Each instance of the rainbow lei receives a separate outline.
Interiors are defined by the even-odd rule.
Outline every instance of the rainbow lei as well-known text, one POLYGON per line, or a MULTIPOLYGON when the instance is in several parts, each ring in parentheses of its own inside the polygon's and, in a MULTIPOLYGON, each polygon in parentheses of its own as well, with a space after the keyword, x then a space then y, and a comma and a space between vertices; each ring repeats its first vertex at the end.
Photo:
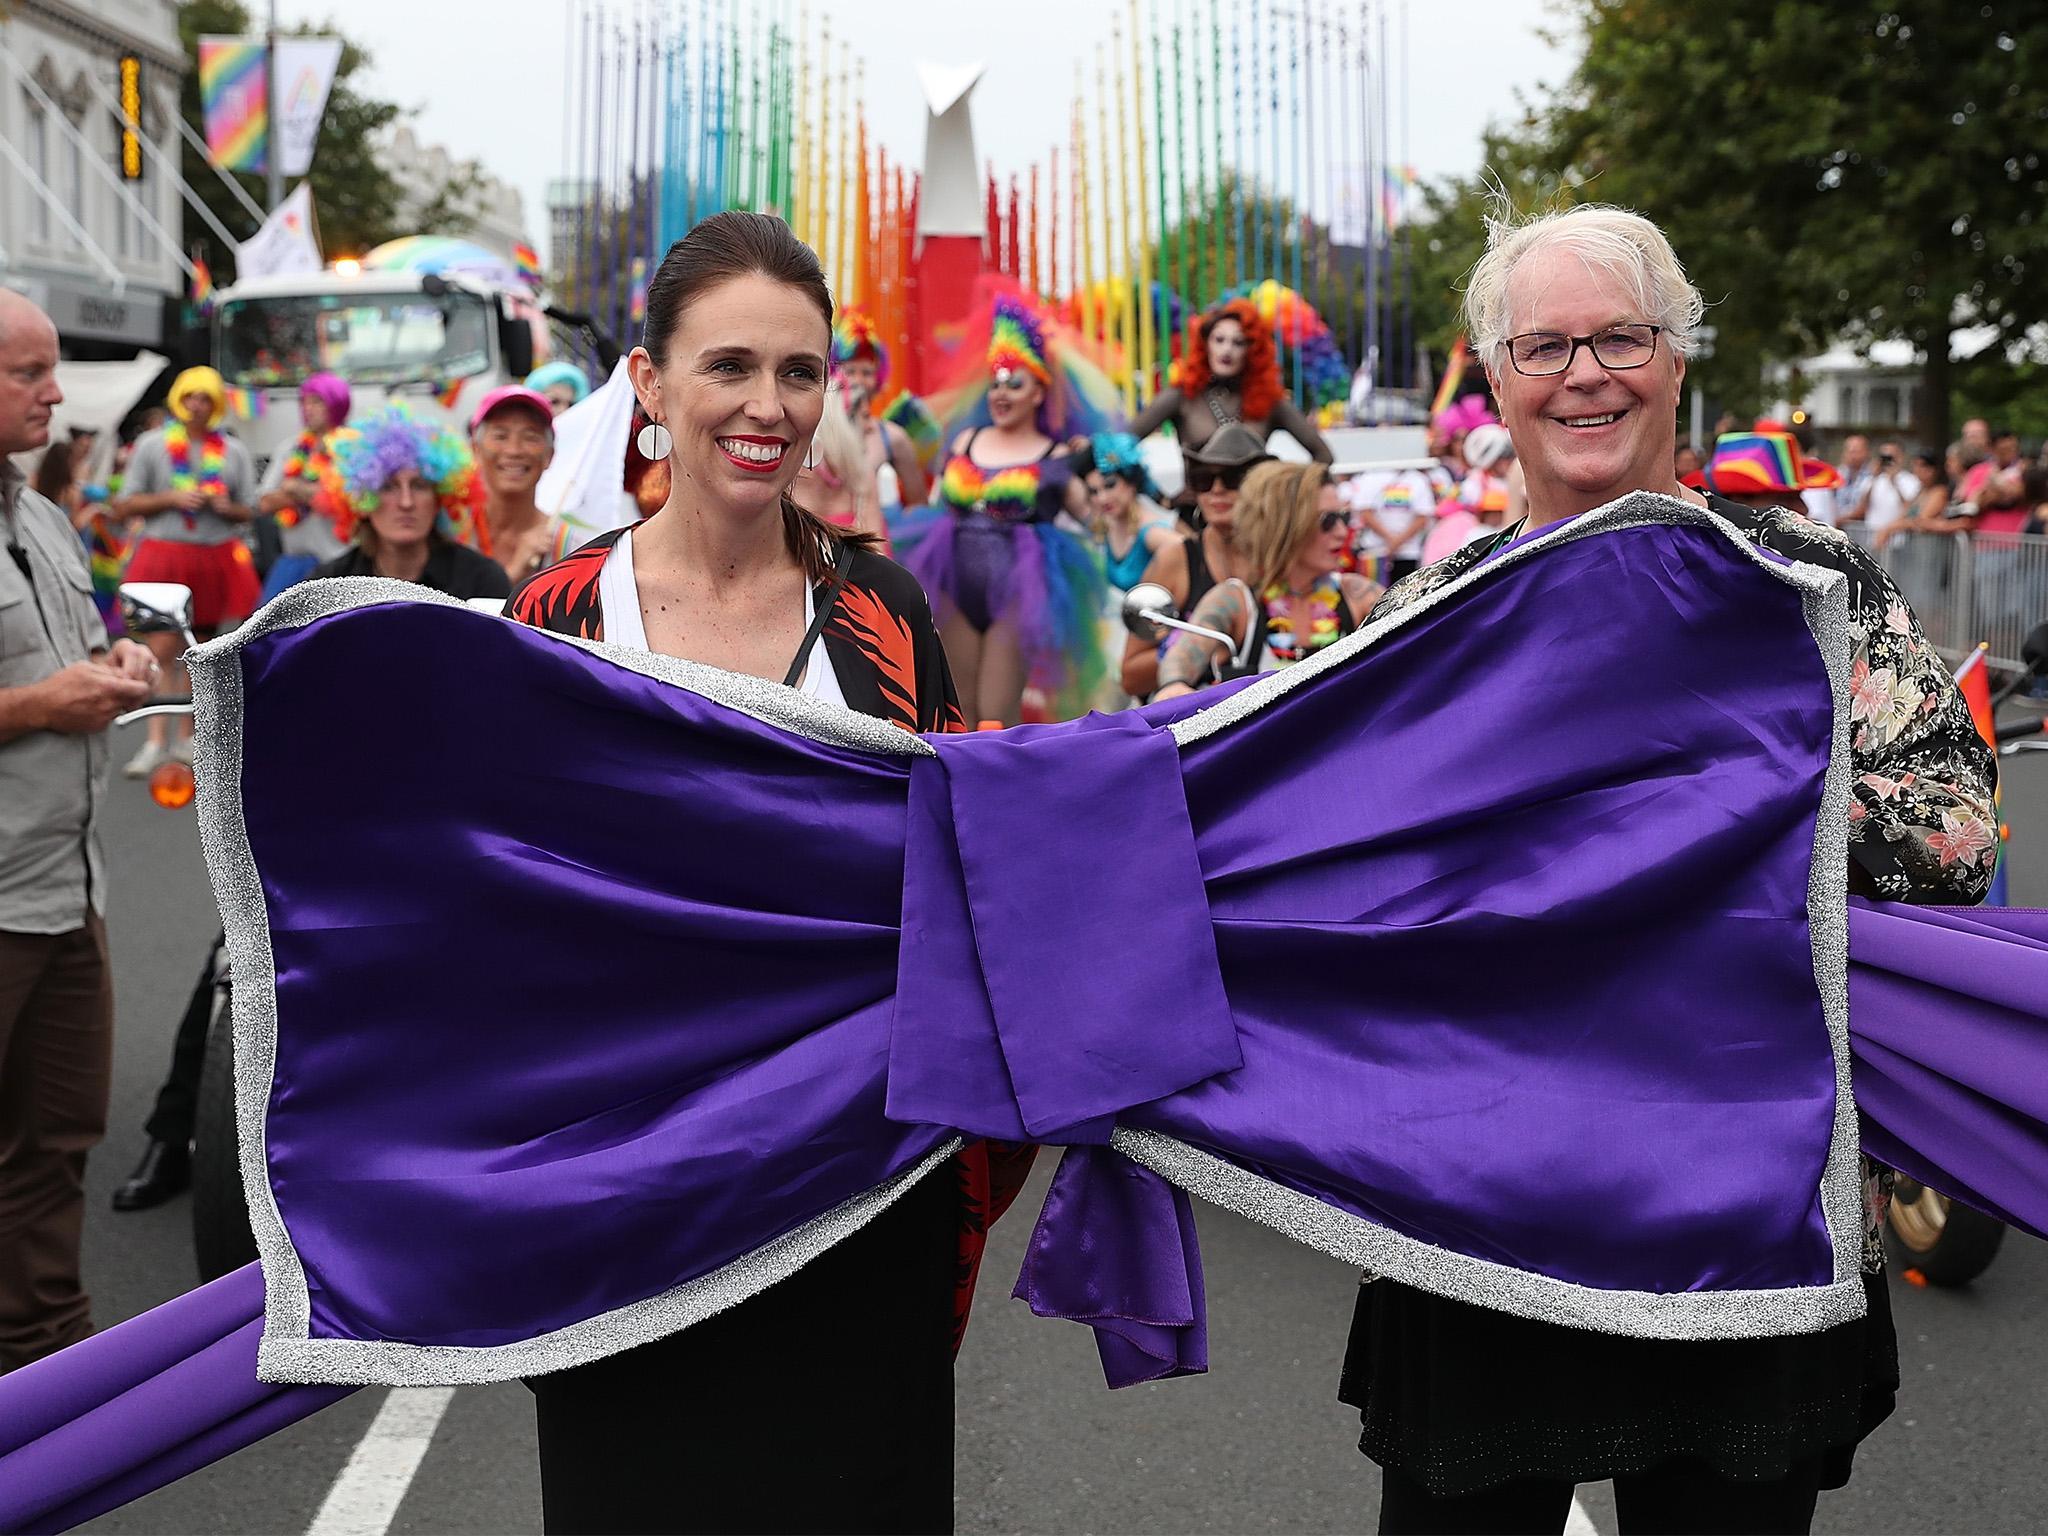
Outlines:
MULTIPOLYGON (((174 422, 165 429, 165 444, 170 467, 172 489, 180 491, 195 489, 208 496, 224 501, 228 499, 228 488, 225 479, 226 441, 221 433, 209 429, 200 440, 197 471, 194 467, 191 435, 183 423, 174 422)), ((197 527, 194 513, 181 513, 188 530, 197 527)))
POLYGON ((1323 577, 1307 595, 1314 608, 1305 645, 1296 634, 1291 614, 1282 606, 1289 594, 1284 582, 1276 582, 1268 586, 1262 595, 1267 617, 1267 643, 1277 661, 1283 664, 1291 663, 1340 639, 1337 614, 1342 587, 1336 577, 1323 577))
MULTIPOLYGON (((324 436, 307 431, 300 434, 284 463, 283 476, 284 481, 301 480, 311 482, 318 486, 324 481, 331 467, 324 436)), ((288 505, 275 516, 278 526, 285 528, 296 526, 300 517, 300 508, 288 505)))

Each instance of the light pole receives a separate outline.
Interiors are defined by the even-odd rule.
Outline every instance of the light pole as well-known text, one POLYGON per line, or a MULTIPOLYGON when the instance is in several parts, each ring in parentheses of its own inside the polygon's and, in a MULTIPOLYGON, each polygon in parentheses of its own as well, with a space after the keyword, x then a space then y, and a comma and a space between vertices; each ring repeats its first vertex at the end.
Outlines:
POLYGON ((267 185, 267 208, 274 212, 283 201, 283 133, 278 111, 279 101, 277 63, 277 47, 278 33, 276 0, 269 0, 265 55, 265 85, 267 120, 266 151, 267 185))

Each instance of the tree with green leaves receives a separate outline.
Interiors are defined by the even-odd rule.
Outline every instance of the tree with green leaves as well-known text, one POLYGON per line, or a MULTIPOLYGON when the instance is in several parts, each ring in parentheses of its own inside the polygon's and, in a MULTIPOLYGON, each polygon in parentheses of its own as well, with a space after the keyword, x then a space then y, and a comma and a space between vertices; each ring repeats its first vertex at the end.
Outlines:
MULTIPOLYGON (((453 176, 420 206, 408 210, 401 185, 377 157, 387 131, 405 115, 405 108, 366 94, 355 80, 371 56, 345 36, 341 58, 319 131, 309 178, 323 247, 330 252, 361 252, 398 235, 442 232, 459 226, 480 173, 472 162, 458 166, 453 176)), ((179 15, 180 39, 192 66, 184 85, 180 109, 197 134, 204 139, 197 61, 200 35, 252 36, 259 29, 241 0, 185 0, 179 15)), ((254 232, 251 218, 189 142, 184 146, 181 173, 224 226, 244 237, 254 232)), ((233 258, 195 217, 190 236, 220 283, 232 278, 233 258)), ((264 177, 244 174, 238 180, 260 206, 265 197, 264 177)), ((342 36, 337 27, 324 23, 291 29, 301 35, 342 36)))
POLYGON ((1949 434, 1953 336, 1969 326, 1993 327, 1995 360, 2048 318, 2048 171, 2038 139, 2048 119, 2048 8, 2033 0, 1902 0, 1876 9, 1821 0, 1561 0, 1584 43, 1580 65, 1541 108, 1525 149, 1572 188, 1571 196, 1635 207, 1663 226, 1708 300, 1718 343, 1706 377, 1731 404, 1756 402, 1765 365, 1816 353, 1837 337, 1860 343, 1895 336, 1911 340, 1924 356, 1919 426, 1930 442, 1949 434))

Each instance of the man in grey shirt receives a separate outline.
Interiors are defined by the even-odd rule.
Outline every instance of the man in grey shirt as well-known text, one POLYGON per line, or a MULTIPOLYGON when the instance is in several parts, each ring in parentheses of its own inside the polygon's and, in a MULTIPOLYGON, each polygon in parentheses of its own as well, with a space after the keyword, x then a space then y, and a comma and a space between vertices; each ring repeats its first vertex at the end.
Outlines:
POLYGON ((85 1157, 104 1132, 112 1040, 112 996, 103 919, 106 881, 96 823, 107 780, 106 729, 116 715, 145 701, 156 665, 145 648, 125 639, 111 649, 95 606, 83 549, 64 512, 31 490, 7 456, 47 446, 52 408, 59 402, 57 333, 45 314, 18 294, 0 288, 0 608, 0 1373, 27 1364, 92 1332, 79 1264, 85 1157))
MULTIPOLYGON (((127 567, 127 580, 179 583, 192 589, 192 627, 201 640, 246 620, 259 603, 261 584, 240 530, 250 521, 257 498, 252 464, 244 446, 218 429, 226 409, 226 387, 220 375, 211 367, 195 367, 177 375, 168 398, 175 422, 137 440, 124 473, 122 494, 112 509, 120 517, 142 516, 144 528, 127 567)), ((170 739, 170 722, 161 717, 149 721, 147 740, 123 770, 129 778, 144 778, 169 754, 190 760, 191 721, 180 722, 175 744, 170 739)), ((187 691, 176 635, 151 636, 150 645, 175 690, 187 691)))

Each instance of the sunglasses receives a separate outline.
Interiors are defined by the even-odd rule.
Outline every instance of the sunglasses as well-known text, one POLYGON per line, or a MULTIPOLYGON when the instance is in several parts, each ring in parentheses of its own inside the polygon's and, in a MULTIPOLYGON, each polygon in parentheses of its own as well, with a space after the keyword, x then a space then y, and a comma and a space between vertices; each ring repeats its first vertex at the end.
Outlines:
POLYGON ((1319 521, 1319 532, 1324 535, 1328 535, 1340 529, 1350 527, 1350 516, 1344 511, 1328 511, 1321 514, 1319 521))
POLYGON ((1218 468, 1191 464, 1186 469, 1186 477, 1189 488, 1199 494, 1220 486, 1227 491, 1239 491, 1253 466, 1249 465, 1218 468))

